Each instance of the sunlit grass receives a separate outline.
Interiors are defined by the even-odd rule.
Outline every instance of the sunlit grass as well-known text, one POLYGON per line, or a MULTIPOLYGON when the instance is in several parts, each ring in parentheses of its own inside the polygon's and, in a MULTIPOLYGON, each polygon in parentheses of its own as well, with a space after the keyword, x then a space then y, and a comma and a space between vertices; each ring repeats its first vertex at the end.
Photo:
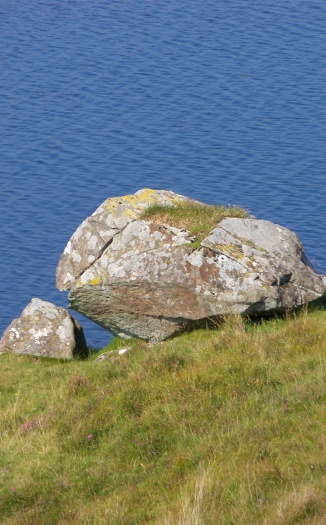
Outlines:
POLYGON ((192 203, 184 203, 174 206, 154 205, 148 208, 142 213, 141 218, 162 224, 166 223, 172 226, 186 229, 197 238, 197 242, 203 240, 208 234, 222 219, 230 217, 243 218, 248 218, 248 212, 241 208, 235 207, 208 205, 192 203))
POLYGON ((89 359, 65 362, 14 355, 0 355, 1 375, 0 413, 1 451, 0 478, 0 509, 1 523, 13 525, 77 524, 112 525, 150 524, 157 525, 322 525, 326 520, 325 386, 326 313, 321 310, 281 320, 272 320, 259 325, 247 324, 239 317, 231 317, 216 331, 200 330, 154 346, 136 340, 129 342, 130 350, 121 356, 117 350, 127 344, 119 339, 89 359), (108 359, 96 362, 97 356, 114 348, 108 359))

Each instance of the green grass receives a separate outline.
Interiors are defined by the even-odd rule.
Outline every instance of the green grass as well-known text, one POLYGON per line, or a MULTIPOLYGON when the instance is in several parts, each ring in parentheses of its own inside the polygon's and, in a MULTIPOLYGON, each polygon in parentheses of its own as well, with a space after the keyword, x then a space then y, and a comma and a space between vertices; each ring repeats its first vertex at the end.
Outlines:
POLYGON ((190 234, 196 237, 196 241, 198 245, 221 220, 229 217, 248 218, 248 212, 242 208, 210 205, 181 203, 175 206, 154 205, 148 208, 142 213, 141 218, 162 224, 166 223, 170 225, 188 230, 190 234))
POLYGON ((317 311, 282 320, 271 320, 260 325, 246 324, 238 317, 231 318, 218 330, 200 330, 154 346, 131 340, 127 354, 119 355, 117 350, 127 343, 116 339, 110 347, 94 354, 90 359, 65 362, 17 355, 1 355, 0 419, 1 423, 0 504, 1 523, 8 525, 67 525, 71 524, 114 525, 323 525, 326 519, 325 385, 326 312, 317 311), (107 359, 96 361, 99 354, 114 350, 107 359))

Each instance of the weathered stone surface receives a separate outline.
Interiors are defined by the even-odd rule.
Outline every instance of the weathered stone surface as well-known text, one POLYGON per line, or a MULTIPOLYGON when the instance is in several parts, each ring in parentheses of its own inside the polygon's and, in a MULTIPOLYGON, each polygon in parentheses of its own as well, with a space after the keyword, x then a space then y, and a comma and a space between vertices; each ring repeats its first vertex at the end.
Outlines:
POLYGON ((100 257, 105 248, 109 245, 113 238, 131 222, 138 218, 143 211, 150 206, 156 204, 160 204, 164 205, 185 202, 194 202, 193 200, 170 191, 160 190, 143 189, 132 195, 106 199, 91 216, 84 220, 70 239, 60 259, 56 273, 56 285, 59 290, 66 290, 70 288, 81 274, 100 257))
MULTIPOLYGON (((163 340, 177 333, 230 313, 253 314, 266 314, 302 305, 325 294, 326 288, 322 278, 314 272, 295 234, 284 228, 267 221, 252 219, 223 219, 201 243, 201 247, 193 248, 194 239, 187 231, 164 224, 158 224, 138 219, 139 213, 135 210, 133 219, 115 234, 90 265, 73 278, 69 296, 71 307, 118 335, 134 336, 154 341, 163 340)), ((60 266, 60 284, 64 279, 64 266, 60 266)))
POLYGON ((0 352, 7 352, 32 355, 37 356, 69 359, 73 358, 76 354, 82 354, 86 353, 86 344, 82 329, 77 321, 64 309, 56 306, 51 303, 34 298, 23 311, 20 318, 14 320, 5 331, 0 342, 0 352))

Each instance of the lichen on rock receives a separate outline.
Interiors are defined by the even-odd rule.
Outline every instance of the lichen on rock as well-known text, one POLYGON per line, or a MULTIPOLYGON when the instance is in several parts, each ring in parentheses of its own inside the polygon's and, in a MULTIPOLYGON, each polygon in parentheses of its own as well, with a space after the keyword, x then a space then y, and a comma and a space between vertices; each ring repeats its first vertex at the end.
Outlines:
POLYGON ((172 192, 154 190, 142 190, 134 195, 106 200, 77 230, 69 242, 59 262, 57 273, 57 285, 59 289, 69 288, 70 307, 116 334, 137 337, 149 340, 161 340, 231 313, 263 315, 300 306, 325 294, 325 282, 312 268, 296 235, 287 229, 268 221, 246 218, 237 212, 235 217, 222 218, 204 237, 195 237, 193 228, 156 220, 143 216, 144 209, 155 204, 174 206, 201 205, 207 213, 207 206, 172 192), (97 241, 89 242, 95 236, 97 241))
POLYGON ((155 204, 171 205, 184 202, 196 202, 191 199, 174 193, 170 191, 162 190, 143 189, 134 194, 120 197, 110 198, 103 202, 91 216, 84 220, 70 239, 59 261, 56 273, 56 283, 59 290, 71 289, 76 279, 100 257, 102 253, 112 240, 119 233, 131 222, 137 219, 145 209, 155 204))
POLYGON ((4 352, 30 355, 37 356, 70 359, 77 355, 83 355, 87 353, 87 349, 83 331, 77 320, 72 317, 65 309, 56 306, 49 302, 34 297, 24 310, 19 318, 13 320, 7 329, 6 329, 0 342, 0 352, 4 352))

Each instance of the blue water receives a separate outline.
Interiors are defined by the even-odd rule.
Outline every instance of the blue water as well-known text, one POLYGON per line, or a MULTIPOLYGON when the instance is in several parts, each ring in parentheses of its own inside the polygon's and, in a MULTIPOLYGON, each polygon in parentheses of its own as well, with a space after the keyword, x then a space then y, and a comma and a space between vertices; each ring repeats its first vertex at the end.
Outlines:
MULTIPOLYGON (((34 296, 67 306, 67 295, 55 289, 55 271, 58 260, 69 238, 83 219, 93 212, 106 198, 131 193, 144 187, 169 189, 208 202, 243 205, 259 218, 269 219, 292 229, 298 234, 317 271, 326 273, 326 188, 326 4, 324 0, 205 0, 160 0, 139 2, 128 0, 1 0, 0 7, 0 194, 1 217, 0 240, 0 334, 34 296)), ((88 341, 95 346, 106 344, 110 335, 80 315, 88 341)))

